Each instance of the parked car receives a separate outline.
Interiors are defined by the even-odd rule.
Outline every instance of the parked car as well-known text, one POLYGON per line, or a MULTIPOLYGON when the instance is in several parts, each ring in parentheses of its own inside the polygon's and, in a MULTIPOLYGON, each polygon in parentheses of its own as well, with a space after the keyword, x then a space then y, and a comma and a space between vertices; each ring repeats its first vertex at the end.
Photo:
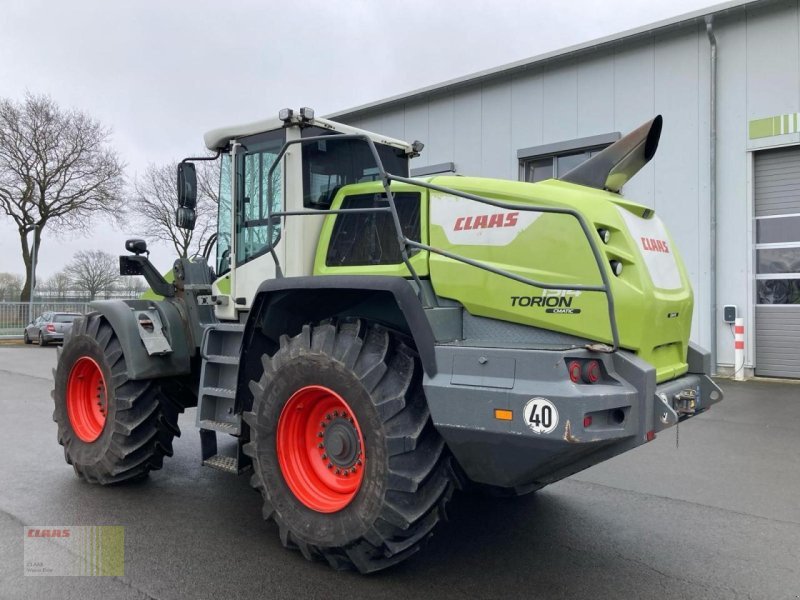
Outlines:
POLYGON ((25 327, 23 336, 25 344, 31 344, 35 339, 41 347, 51 342, 63 342, 64 335, 72 326, 73 321, 81 314, 79 313, 51 312, 46 312, 25 327))

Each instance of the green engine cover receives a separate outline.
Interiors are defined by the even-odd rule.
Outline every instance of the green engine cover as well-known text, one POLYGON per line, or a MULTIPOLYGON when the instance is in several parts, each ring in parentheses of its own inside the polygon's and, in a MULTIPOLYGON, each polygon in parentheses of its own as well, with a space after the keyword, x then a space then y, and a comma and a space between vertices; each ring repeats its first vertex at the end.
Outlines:
MULTIPOLYGON (((430 183, 512 204, 571 208, 583 215, 603 256, 601 267, 609 274, 621 346, 635 352, 655 367, 659 383, 685 373, 693 304, 692 290, 682 262, 664 225, 650 208, 628 201, 617 194, 554 180, 531 183, 468 177, 434 177, 430 183), (619 276, 612 271, 612 260, 621 264, 619 276), (607 230, 607 244, 597 231, 607 230)), ((602 285, 601 276, 589 243, 577 219, 570 215, 502 209, 448 194, 422 189, 422 241, 428 240, 431 246, 529 278, 555 285, 602 285)), ((427 261, 427 269, 419 269, 430 276, 436 295, 461 302, 470 314, 548 329, 607 343, 612 342, 606 297, 602 292, 574 291, 533 287, 435 253, 421 253, 414 257, 415 263, 427 261)), ((403 265, 332 267, 324 264, 334 218, 330 216, 323 227, 315 268, 315 274, 406 274, 403 265)), ((342 188, 332 208, 338 208, 346 194, 383 191, 377 183, 342 188)))

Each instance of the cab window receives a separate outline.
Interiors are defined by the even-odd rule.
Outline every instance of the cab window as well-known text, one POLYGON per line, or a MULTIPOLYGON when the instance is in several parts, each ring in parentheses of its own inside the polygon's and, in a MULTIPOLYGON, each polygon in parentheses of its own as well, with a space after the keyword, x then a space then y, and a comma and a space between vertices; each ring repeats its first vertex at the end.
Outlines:
POLYGON ((268 224, 271 213, 282 211, 282 177, 280 165, 273 171, 271 186, 268 181, 269 171, 284 143, 285 137, 284 129, 248 137, 241 140, 242 150, 237 156, 237 196, 236 263, 242 264, 269 251, 279 241, 281 230, 280 219, 274 219, 271 228, 268 224))

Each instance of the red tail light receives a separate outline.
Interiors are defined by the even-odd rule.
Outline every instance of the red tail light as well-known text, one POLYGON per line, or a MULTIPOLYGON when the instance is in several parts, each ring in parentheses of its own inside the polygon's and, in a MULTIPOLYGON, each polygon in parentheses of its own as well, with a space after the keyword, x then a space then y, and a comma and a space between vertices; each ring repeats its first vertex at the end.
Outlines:
POLYGON ((590 415, 588 415, 583 417, 583 428, 587 428, 591 426, 593 421, 593 417, 590 415))
POLYGON ((47 324, 46 329, 47 331, 51 332, 55 332, 56 330, 54 325, 52 324, 47 324))
POLYGON ((597 360, 591 360, 584 363, 583 368, 582 376, 584 381, 591 384, 595 383, 600 380, 601 376, 601 371, 599 363, 597 360))
POLYGON ((581 380, 582 367, 580 362, 576 360, 568 362, 568 369, 570 380, 574 383, 579 383, 581 380))

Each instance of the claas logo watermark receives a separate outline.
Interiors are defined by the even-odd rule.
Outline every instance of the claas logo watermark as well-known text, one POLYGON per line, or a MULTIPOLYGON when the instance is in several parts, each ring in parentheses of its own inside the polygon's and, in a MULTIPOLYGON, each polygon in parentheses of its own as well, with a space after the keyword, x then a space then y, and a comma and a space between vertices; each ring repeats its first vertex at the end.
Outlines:
POLYGON ((32 526, 24 528, 24 575, 29 576, 124 576, 124 526, 32 526))

